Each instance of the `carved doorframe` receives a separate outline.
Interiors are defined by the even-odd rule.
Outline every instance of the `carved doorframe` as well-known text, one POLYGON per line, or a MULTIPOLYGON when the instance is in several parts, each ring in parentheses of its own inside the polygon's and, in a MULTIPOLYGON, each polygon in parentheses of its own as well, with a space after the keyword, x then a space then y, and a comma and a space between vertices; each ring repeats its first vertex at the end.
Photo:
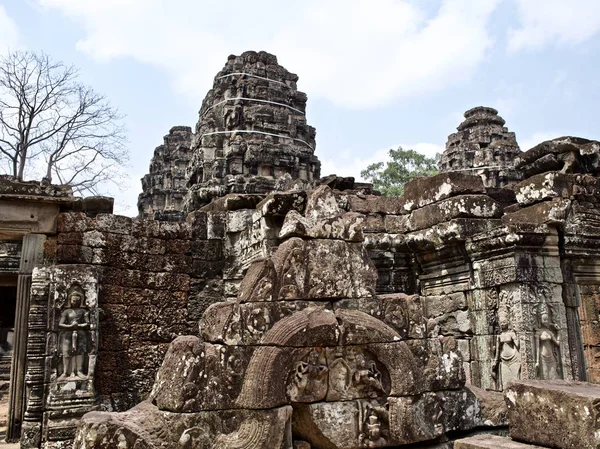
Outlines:
POLYGON ((600 328, 598 324, 600 317, 600 263, 589 258, 571 261, 567 260, 563 265, 563 272, 565 279, 563 291, 563 299, 568 313, 567 318, 573 368, 573 375, 576 380, 600 383, 600 373, 590 377, 590 369, 593 369, 590 361, 594 360, 594 347, 600 353, 600 328), (597 297, 595 304, 590 304, 589 295, 597 297), (595 289, 595 293, 585 291, 589 289, 595 289), (599 343, 594 345, 594 339, 599 343))
POLYGON ((43 260, 43 247, 46 237, 42 234, 28 234, 23 236, 21 257, 17 282, 17 294, 14 333, 14 344, 11 364, 8 423, 6 441, 19 441, 21 434, 21 427, 25 410, 26 402, 25 376, 27 368, 27 351, 28 329, 30 296, 32 273, 35 266, 41 264, 43 260))

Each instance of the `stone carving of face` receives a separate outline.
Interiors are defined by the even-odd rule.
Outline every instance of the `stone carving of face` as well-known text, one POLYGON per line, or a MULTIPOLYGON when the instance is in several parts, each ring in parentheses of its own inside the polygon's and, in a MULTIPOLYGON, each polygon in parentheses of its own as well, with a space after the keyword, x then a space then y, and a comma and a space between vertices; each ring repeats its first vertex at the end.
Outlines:
POLYGON ((79 308, 81 306, 83 299, 81 294, 77 292, 73 292, 70 297, 70 301, 71 307, 75 308, 79 308))
POLYGON ((313 365, 317 365, 319 361, 319 354, 317 351, 313 350, 312 350, 309 355, 308 360, 309 364, 313 365))
POLYGON ((507 314, 504 312, 499 312, 498 316, 499 318, 499 323, 500 325, 502 330, 504 331, 508 329, 509 323, 507 314))
POLYGON ((549 315, 547 312, 543 312, 540 317, 541 319, 541 323, 544 327, 548 327, 550 324, 550 320, 549 315))

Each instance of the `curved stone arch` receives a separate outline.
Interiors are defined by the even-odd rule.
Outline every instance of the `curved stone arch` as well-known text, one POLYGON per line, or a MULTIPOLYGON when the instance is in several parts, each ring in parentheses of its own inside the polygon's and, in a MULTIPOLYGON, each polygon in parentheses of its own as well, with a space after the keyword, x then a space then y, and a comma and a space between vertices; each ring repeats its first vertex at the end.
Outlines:
POLYGON ((279 321, 275 326, 264 335, 249 362, 241 391, 236 401, 238 407, 252 409, 265 409, 278 407, 290 403, 286 395, 288 378, 294 367, 313 347, 327 347, 334 348, 338 345, 342 330, 335 315, 342 317, 343 327, 362 330, 367 335, 376 335, 380 337, 379 343, 370 343, 364 347, 374 354, 390 375, 391 395, 415 394, 420 377, 417 371, 417 364, 408 346, 392 328, 376 318, 358 310, 333 312, 323 308, 307 308, 279 321))
POLYGON ((283 407, 277 410, 271 411, 266 415, 261 415, 249 418, 242 422, 237 431, 227 435, 222 434, 217 437, 214 444, 211 449, 260 449, 271 448, 290 447, 292 443, 291 438, 291 429, 289 425, 292 411, 291 407, 283 407))

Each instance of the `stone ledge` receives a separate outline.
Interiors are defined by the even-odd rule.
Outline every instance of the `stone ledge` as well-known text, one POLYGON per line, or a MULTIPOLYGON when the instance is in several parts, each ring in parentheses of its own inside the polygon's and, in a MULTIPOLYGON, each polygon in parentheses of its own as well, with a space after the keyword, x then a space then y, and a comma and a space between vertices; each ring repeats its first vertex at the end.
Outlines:
POLYGON ((405 202, 404 207, 407 211, 417 209, 438 202, 447 198, 463 194, 484 194, 485 190, 482 179, 479 175, 475 175, 458 172, 448 172, 429 177, 418 177, 405 184, 403 198, 405 202))
POLYGON ((600 400, 600 386, 584 382, 564 381, 548 381, 530 380, 511 383, 505 393, 509 412, 510 436, 515 439, 541 445, 563 449, 595 449, 600 446, 600 410, 598 404, 600 400))
POLYGON ((454 441, 454 449, 545 449, 539 446, 531 445, 517 442, 507 437, 489 434, 483 434, 454 441))

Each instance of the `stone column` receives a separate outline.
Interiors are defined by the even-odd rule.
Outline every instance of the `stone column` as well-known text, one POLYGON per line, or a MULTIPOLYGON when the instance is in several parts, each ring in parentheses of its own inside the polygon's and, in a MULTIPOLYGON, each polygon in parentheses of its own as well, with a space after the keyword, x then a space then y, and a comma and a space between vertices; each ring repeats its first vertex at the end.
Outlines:
POLYGON ((9 396, 9 409, 7 435, 7 441, 13 441, 18 440, 21 434, 21 428, 25 407, 25 375, 27 359, 28 325, 30 294, 31 281, 33 268, 41 263, 43 259, 43 245, 47 236, 36 234, 30 234, 23 237, 23 242, 18 279, 15 324, 15 340, 11 368, 11 380, 9 396))

